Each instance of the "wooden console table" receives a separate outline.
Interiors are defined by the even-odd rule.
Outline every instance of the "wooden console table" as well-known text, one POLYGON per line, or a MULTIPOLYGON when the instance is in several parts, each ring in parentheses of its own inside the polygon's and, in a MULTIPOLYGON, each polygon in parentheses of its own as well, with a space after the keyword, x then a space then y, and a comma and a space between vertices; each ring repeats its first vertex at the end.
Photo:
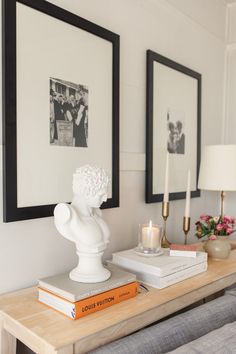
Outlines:
POLYGON ((209 260, 208 271, 164 289, 160 290, 149 287, 149 292, 141 294, 134 298, 75 321, 68 319, 55 311, 37 302, 37 288, 31 288, 0 296, 0 354, 15 354, 16 346, 16 337, 35 352, 41 354, 70 354, 85 353, 99 346, 126 335, 169 315, 195 302, 236 283, 236 250, 233 250, 229 258, 223 261, 217 261, 209 260))

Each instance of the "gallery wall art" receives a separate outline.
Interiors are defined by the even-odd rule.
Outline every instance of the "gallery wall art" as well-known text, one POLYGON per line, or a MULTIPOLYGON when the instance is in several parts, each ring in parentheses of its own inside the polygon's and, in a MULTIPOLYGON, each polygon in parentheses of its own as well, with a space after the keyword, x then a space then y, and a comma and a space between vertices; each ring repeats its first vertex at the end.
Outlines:
POLYGON ((86 164, 102 167, 109 173, 111 181, 108 200, 103 204, 103 208, 119 207, 119 35, 43 0, 3 0, 3 140, 4 144, 3 159, 4 222, 51 216, 56 203, 71 201, 72 176, 76 168, 86 164))
POLYGON ((201 115, 201 75, 195 71, 169 59, 148 49, 147 54, 147 91, 146 104, 147 104, 146 125, 146 203, 159 202, 163 200, 167 154, 169 154, 169 200, 185 199, 186 191, 188 169, 191 171, 191 197, 196 197, 200 196, 200 192, 197 187, 197 181, 200 161, 201 115))

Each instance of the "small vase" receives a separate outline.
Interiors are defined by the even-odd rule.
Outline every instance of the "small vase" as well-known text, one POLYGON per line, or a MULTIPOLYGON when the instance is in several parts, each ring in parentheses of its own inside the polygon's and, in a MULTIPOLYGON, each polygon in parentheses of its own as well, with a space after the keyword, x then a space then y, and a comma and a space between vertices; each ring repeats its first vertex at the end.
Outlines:
POLYGON ((224 259, 228 258, 229 255, 231 250, 231 246, 227 236, 217 236, 217 239, 213 240, 209 240, 205 241, 204 246, 203 246, 206 252, 208 253, 209 257, 216 259, 224 259))

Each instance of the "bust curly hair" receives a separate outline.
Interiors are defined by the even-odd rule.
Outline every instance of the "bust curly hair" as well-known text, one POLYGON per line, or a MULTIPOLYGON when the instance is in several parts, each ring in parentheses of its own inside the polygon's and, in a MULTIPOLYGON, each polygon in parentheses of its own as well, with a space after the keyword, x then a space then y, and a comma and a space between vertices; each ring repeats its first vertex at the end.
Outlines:
POLYGON ((94 166, 88 165, 86 165, 76 169, 75 173, 73 175, 73 193, 76 194, 80 194, 86 196, 95 196, 100 190, 107 189, 109 181, 109 178, 107 174, 103 168, 101 168, 94 166))

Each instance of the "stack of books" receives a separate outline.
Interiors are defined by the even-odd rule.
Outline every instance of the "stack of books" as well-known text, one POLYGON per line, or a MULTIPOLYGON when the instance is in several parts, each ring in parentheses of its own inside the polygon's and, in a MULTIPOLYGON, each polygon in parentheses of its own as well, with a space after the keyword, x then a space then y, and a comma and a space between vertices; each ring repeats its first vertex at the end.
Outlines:
POLYGON ((111 263, 116 265, 126 270, 131 271, 136 274, 138 280, 159 289, 164 288, 203 272, 207 270, 207 253, 203 252, 196 252, 196 257, 188 257, 170 256, 169 250, 164 250, 162 255, 155 257, 146 257, 138 254, 132 249, 120 252, 113 253, 111 263))
POLYGON ((40 279, 38 283, 38 300, 42 303, 54 309, 75 320, 89 314, 103 309, 112 305, 136 296, 138 292, 138 283, 135 275, 113 266, 110 266, 111 276, 108 280, 98 283, 81 283, 71 280, 68 273, 58 275, 40 279))

